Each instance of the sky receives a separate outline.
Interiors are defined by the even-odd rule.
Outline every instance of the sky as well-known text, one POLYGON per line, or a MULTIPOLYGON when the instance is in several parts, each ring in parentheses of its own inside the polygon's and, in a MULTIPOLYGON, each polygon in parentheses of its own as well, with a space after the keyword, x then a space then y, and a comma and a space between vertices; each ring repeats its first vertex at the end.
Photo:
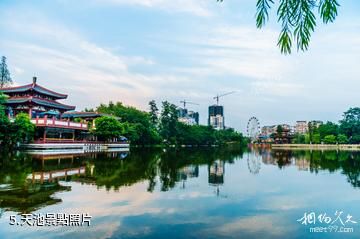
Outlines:
POLYGON ((77 110, 95 107, 101 103, 115 102, 119 101, 148 111, 148 102, 154 98, 158 104, 165 100, 180 106, 180 101, 185 99, 200 105, 189 105, 188 109, 200 112, 200 123, 206 124, 208 106, 215 103, 213 96, 231 91, 237 92, 220 99, 220 104, 224 105, 226 125, 245 133, 248 119, 254 116, 259 119, 261 126, 284 123, 295 124, 295 120, 308 120, 339 121, 347 108, 359 106, 360 96, 360 14, 360 0, 340 0, 339 15, 334 23, 325 25, 319 21, 307 52, 294 52, 289 56, 281 55, 276 43, 280 28, 273 9, 269 22, 264 29, 257 29, 255 25, 256 0, 226 0, 222 4, 212 0, 43 0, 0 0, 0 55, 5 55, 15 86, 31 83, 33 75, 37 76, 40 85, 70 96, 63 103, 77 106, 77 110))

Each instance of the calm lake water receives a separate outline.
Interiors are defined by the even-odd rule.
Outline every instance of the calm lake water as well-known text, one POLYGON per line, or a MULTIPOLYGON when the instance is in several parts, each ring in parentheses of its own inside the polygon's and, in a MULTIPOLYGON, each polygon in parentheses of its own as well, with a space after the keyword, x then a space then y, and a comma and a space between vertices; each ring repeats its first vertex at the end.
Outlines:
POLYGON ((0 162, 0 238, 210 238, 360 238, 360 153, 354 152, 289 151, 273 151, 265 149, 243 149, 234 147, 225 149, 133 150, 129 153, 125 152, 76 154, 54 155, 31 155, 19 152, 2 154, 0 162), (24 213, 45 215, 51 213, 81 214, 86 213, 92 216, 90 226, 33 226, 9 225, 11 216, 16 214, 18 219, 24 213), (329 231, 321 233, 310 232, 311 227, 327 227, 329 231), (309 220, 300 220, 306 212, 309 220), (340 228, 347 230, 353 232, 339 232, 340 228), (311 219, 315 214, 315 223, 311 219), (329 227, 333 228, 331 233, 329 227))

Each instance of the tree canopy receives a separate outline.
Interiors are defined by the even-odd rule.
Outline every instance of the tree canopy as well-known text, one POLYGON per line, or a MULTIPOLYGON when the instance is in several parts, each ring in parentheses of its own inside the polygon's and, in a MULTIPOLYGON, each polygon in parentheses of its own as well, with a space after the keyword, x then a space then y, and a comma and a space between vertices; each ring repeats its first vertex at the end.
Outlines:
POLYGON ((343 114, 343 118, 340 122, 340 132, 347 136, 349 139, 351 143, 360 143, 360 108, 358 107, 353 107, 355 108, 351 108, 343 114))
POLYGON ((21 143, 28 142, 32 141, 34 136, 35 130, 35 125, 32 123, 31 122, 28 114, 24 113, 21 113, 16 115, 13 127, 14 127, 14 131, 16 131, 16 141, 21 143))
POLYGON ((102 116, 102 117, 96 119, 95 122, 96 127, 95 131, 95 135, 97 135, 98 139, 106 141, 115 138, 119 137, 123 132, 123 127, 118 120, 117 120, 113 117, 106 116, 102 116))
MULTIPOLYGON (((96 109, 96 111, 109 114, 118 117, 118 121, 122 127, 122 135, 128 138, 133 145, 151 145, 165 143, 163 144, 182 145, 204 145, 223 144, 229 142, 237 142, 244 143, 245 141, 242 135, 232 129, 217 131, 208 126, 194 125, 186 125, 178 121, 178 110, 175 105, 167 101, 162 102, 161 110, 157 107, 156 102, 152 100, 149 103, 149 112, 144 112, 133 107, 125 106, 121 102, 114 103, 110 102, 108 105, 102 104, 96 109)), ((96 130, 99 132, 107 129, 100 129, 97 121, 96 123, 96 130)))
POLYGON ((18 142, 23 143, 32 141, 34 135, 35 129, 35 125, 31 123, 28 114, 22 113, 18 114, 13 122, 10 122, 9 117, 5 114, 5 110, 3 105, 4 101, 4 97, 0 92, 0 145, 13 146, 18 142))
MULTIPOLYGON (((337 0, 257 0, 256 5, 257 10, 256 13, 256 26, 260 28, 264 27, 269 18, 269 13, 277 1, 278 7, 276 13, 278 18, 277 20, 281 25, 281 30, 277 43, 282 54, 290 54, 293 47, 293 42, 295 42, 297 50, 305 51, 308 49, 312 33, 315 31, 317 21, 316 17, 317 13, 324 24, 332 22, 336 19, 338 12, 338 8, 340 5, 337 0)), ((223 2, 225 0, 216 0, 219 2, 223 2)))
POLYGON ((12 84, 12 80, 10 74, 10 73, 7 67, 6 58, 7 57, 3 56, 2 57, 0 65, 0 88, 2 88, 7 85, 12 84))

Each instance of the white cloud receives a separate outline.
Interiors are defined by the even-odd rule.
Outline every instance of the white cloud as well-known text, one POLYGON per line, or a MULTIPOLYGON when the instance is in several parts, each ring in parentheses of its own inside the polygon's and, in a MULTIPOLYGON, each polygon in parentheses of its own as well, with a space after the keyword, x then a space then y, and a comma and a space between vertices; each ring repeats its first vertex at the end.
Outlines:
POLYGON ((295 229, 287 225, 282 225, 280 221, 285 220, 278 215, 271 214, 267 215, 257 215, 240 218, 236 219, 231 222, 225 223, 219 226, 206 230, 220 236, 228 236, 244 234, 249 233, 254 234, 258 233, 261 234, 265 233, 269 235, 278 237, 282 237, 295 229))
POLYGON ((118 101, 144 108, 146 103, 144 99, 156 97, 157 88, 166 88, 178 82, 187 82, 187 78, 164 73, 160 75, 146 75, 130 71, 129 66, 143 66, 156 64, 153 60, 138 56, 125 56, 114 53, 108 49, 94 44, 75 32, 61 25, 57 25, 48 20, 27 22, 17 21, 10 23, 12 30, 21 35, 32 38, 32 41, 19 41, 13 42, 2 40, 0 45, 7 49, 12 62, 16 62, 16 69, 14 77, 15 84, 24 84, 30 82, 32 74, 38 75, 38 83, 52 89, 69 94, 68 103, 80 106, 79 108, 96 106, 101 102, 118 101))
POLYGON ((208 0, 101 0, 81 1, 57 0, 66 5, 59 7, 59 15, 47 9, 56 5, 51 4, 30 8, 30 4, 14 5, 1 9, 5 19, 0 24, 3 30, 0 40, 0 47, 8 58, 8 63, 15 83, 29 83, 33 74, 39 75, 39 83, 59 91, 70 94, 67 103, 76 105, 80 108, 94 106, 101 102, 119 101, 145 109, 147 101, 153 98, 157 100, 169 100, 175 103, 184 98, 199 103, 199 107, 193 108, 200 111, 202 123, 206 124, 207 106, 215 101, 211 99, 214 94, 235 90, 240 93, 221 99, 226 108, 226 121, 228 125, 244 130, 247 118, 254 114, 259 116, 262 122, 292 122, 298 118, 306 117, 336 120, 347 107, 352 106, 359 100, 357 88, 359 88, 357 60, 360 56, 358 24, 342 22, 340 17, 334 24, 319 27, 313 35, 309 51, 305 53, 295 53, 289 57, 281 55, 277 46, 278 29, 272 29, 271 25, 261 30, 255 28, 253 18, 244 21, 243 17, 253 4, 247 0, 245 8, 229 9, 237 3, 231 1, 221 4, 208 0), (142 11, 132 11, 130 16, 120 14, 132 6, 150 9, 155 22, 163 22, 159 28, 155 25, 149 30, 144 22, 150 15, 142 11), (272 114, 279 103, 282 109, 282 114, 272 114), (185 14, 157 14, 159 10, 174 13, 187 13, 185 14), (213 14, 213 17, 198 18, 195 16, 208 16, 213 14), (60 18, 69 13, 68 19, 60 18), (120 22, 125 19, 132 23, 120 22), (182 24, 186 16, 186 24, 182 24), (111 11, 115 8, 115 14, 111 11))
POLYGON ((128 5, 132 5, 158 9, 170 12, 183 12, 192 14, 198 16, 207 17, 213 15, 209 9, 209 1, 205 0, 93 0, 99 4, 128 5))

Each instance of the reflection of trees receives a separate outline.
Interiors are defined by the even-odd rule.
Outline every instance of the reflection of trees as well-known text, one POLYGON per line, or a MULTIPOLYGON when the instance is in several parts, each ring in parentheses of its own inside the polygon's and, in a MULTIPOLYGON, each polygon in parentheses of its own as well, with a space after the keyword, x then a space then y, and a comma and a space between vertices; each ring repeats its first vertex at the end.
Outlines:
MULTIPOLYGON (((154 167, 152 166, 156 161, 156 150, 146 150, 142 153, 132 153, 131 156, 124 159, 112 158, 105 154, 98 154, 96 158, 87 159, 87 166, 86 175, 78 177, 76 180, 86 183, 94 183, 100 187, 105 187, 108 191, 112 188, 118 190, 122 186, 129 186, 137 182, 148 179, 154 181, 155 175, 154 167)), ((150 186, 150 188, 154 186, 150 186)))
POLYGON ((32 172, 32 161, 30 156, 19 153, 15 153, 3 152, 0 157, 0 183, 2 186, 0 189, 0 204, 1 210, 10 210, 22 213, 28 213, 36 210, 42 207, 60 202, 62 200, 51 197, 53 194, 60 191, 69 190, 69 187, 62 186, 57 182, 39 184, 41 183, 32 183, 27 180, 27 176, 32 172))
POLYGON ((330 172, 334 172, 340 170, 343 174, 347 176, 347 181, 355 187, 360 187, 360 152, 340 151, 310 151, 300 150, 296 151, 284 150, 273 150, 272 155, 274 162, 281 168, 286 165, 296 164, 300 170, 308 170, 313 173, 317 173, 320 171, 326 170, 330 172), (292 159, 296 159, 294 163, 292 159))
POLYGON ((148 181, 148 191, 153 191, 158 183, 160 190, 165 191, 172 189, 176 184, 182 180, 186 180, 190 177, 197 177, 199 172, 199 165, 211 165, 217 160, 231 164, 238 158, 241 158, 243 152, 241 148, 233 147, 235 148, 207 148, 185 149, 169 149, 165 151, 158 149, 133 149, 127 158, 119 157, 119 154, 96 154, 51 156, 46 158, 21 154, 4 153, 0 158, 0 200, 0 208, 7 210, 12 210, 18 212, 31 212, 45 206, 61 202, 61 199, 57 199, 53 197, 54 193, 71 189, 61 185, 61 180, 74 181, 85 183, 94 184, 100 187, 104 187, 108 190, 112 189, 117 190, 123 186, 129 186, 137 182, 148 181), (71 176, 64 173, 74 171, 86 168, 84 170, 71 176), (34 179, 34 175, 50 175, 51 172, 53 176, 49 178, 44 177, 40 179, 38 177, 34 179))
POLYGON ((133 149, 129 157, 122 160, 116 160, 99 156, 95 159, 89 160, 87 172, 85 176, 79 176, 76 180, 90 183, 94 183, 98 186, 105 186, 109 191, 112 187, 116 190, 123 186, 128 186, 141 181, 148 180, 148 191, 153 191, 159 180, 161 191, 167 191, 175 187, 176 183, 184 180, 184 168, 189 167, 196 167, 202 165, 210 165, 217 159, 230 163, 234 163, 235 158, 241 156, 243 152, 240 148, 221 149, 217 148, 205 149, 197 148, 195 149, 169 149, 165 151, 158 149, 133 149), (90 173, 90 166, 94 167, 93 174, 90 173))
POLYGON ((61 199, 53 198, 52 195, 56 193, 61 191, 70 190, 70 187, 61 186, 58 182, 50 183, 38 184, 40 183, 24 185, 23 187, 12 189, 14 188, 4 191, 0 191, 0 206, 9 210, 24 213, 29 213, 43 207, 61 202, 61 199))
POLYGON ((243 153, 242 149, 234 147, 235 148, 228 148, 224 149, 216 148, 209 149, 209 148, 184 149, 178 150, 172 150, 165 153, 161 155, 161 159, 159 163, 159 173, 161 185, 161 190, 166 191, 174 187, 181 178, 178 177, 178 172, 183 168, 190 165, 194 166, 207 165, 210 167, 216 160, 229 163, 234 163, 235 157, 241 157, 243 153))

